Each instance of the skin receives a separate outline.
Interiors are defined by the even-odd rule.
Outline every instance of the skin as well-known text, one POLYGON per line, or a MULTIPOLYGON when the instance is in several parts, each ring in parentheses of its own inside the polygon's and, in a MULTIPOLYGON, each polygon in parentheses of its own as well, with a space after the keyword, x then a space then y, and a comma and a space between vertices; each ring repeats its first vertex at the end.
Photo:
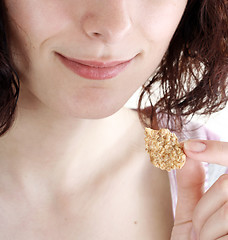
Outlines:
POLYGON ((213 240, 215 239, 224 240, 228 239, 228 226, 227 222, 228 216, 228 186, 227 188, 228 180, 228 175, 225 174, 220 177, 206 193, 204 193, 203 189, 205 178, 205 173, 203 168, 201 162, 205 162, 228 166, 227 155, 228 157, 228 143, 224 142, 199 140, 190 140, 184 143, 184 150, 187 156, 187 163, 183 168, 183 169, 177 172, 178 194, 178 198, 175 221, 173 230, 171 240, 213 240), (199 142, 205 146, 203 147, 198 145, 199 142))
POLYGON ((149 163, 148 156, 145 152, 143 131, 135 112, 121 108, 129 98, 148 78, 155 70, 162 58, 177 27, 186 6, 186 0, 147 0, 87 1, 71 0, 60 1, 52 0, 5 0, 9 18, 9 32, 8 36, 15 67, 21 80, 21 89, 15 123, 9 132, 0 139, 0 184, 1 188, 0 197, 1 206, 0 239, 76 239, 122 239, 169 239, 172 227, 172 212, 168 178, 167 174, 155 168, 149 163), (76 59, 103 61, 125 60, 134 57, 130 65, 121 73, 112 79, 102 80, 91 80, 77 76, 63 65, 56 56, 57 52, 76 59))
POLYGON ((179 1, 175 0, 131 1, 130 5, 126 0, 110 1, 85 1, 82 5, 81 1, 67 1, 61 2, 54 0, 45 1, 7 0, 7 5, 11 20, 11 45, 15 60, 16 68, 25 86, 22 87, 27 97, 20 97, 26 100, 22 103, 29 107, 48 108, 62 115, 79 118, 99 118, 108 116, 119 110, 134 92, 149 78, 160 62, 183 13, 187 0, 179 1), (76 76, 61 64, 55 54, 56 52, 72 58, 85 60, 108 61, 134 59, 130 66, 118 76, 108 81, 92 81, 76 76), (15 23, 18 25, 17 30, 15 23))

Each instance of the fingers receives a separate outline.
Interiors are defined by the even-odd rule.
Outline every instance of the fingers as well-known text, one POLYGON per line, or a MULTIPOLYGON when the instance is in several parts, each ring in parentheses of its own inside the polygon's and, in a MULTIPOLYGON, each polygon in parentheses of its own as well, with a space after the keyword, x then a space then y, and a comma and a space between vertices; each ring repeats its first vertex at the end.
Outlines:
POLYGON ((173 239, 179 239, 175 236, 180 236, 184 239, 189 239, 191 235, 191 229, 193 225, 193 229, 197 237, 192 239, 209 240, 213 240, 218 239, 223 240, 227 239, 228 227, 228 175, 223 176, 205 193, 203 193, 205 177, 204 170, 200 162, 208 162, 228 166, 228 143, 216 141, 196 140, 190 140, 183 143, 184 145, 184 150, 188 159, 183 169, 177 171, 178 198, 176 211, 175 222, 172 235, 173 239))
POLYGON ((215 239, 217 240, 228 240, 228 236, 227 235, 220 238, 215 239))
POLYGON ((171 240, 189 240, 190 238, 192 227, 192 219, 194 210, 198 202, 203 195, 204 185, 205 173, 202 164, 199 162, 188 159, 184 167, 176 172, 177 177, 178 193, 178 199, 176 208, 175 219, 171 240))
POLYGON ((193 223, 194 229, 198 237, 203 240, 206 239, 208 240, 213 239, 213 240, 228 233, 228 175, 222 175, 217 181, 203 196, 198 203, 194 211, 193 218, 193 223))
POLYGON ((180 170, 177 171, 177 176, 178 194, 178 198, 175 217, 175 224, 177 225, 191 221, 193 214, 193 212, 198 202, 202 196, 203 195, 204 187, 205 174, 204 171, 202 164, 200 162, 192 161, 190 158, 186 163, 184 167, 180 170))
POLYGON ((188 140, 183 143, 184 149, 184 151, 188 158, 204 162, 219 164, 224 166, 228 166, 228 142, 224 142, 208 140, 188 140))
POLYGON ((227 234, 228 226, 228 202, 225 204, 208 219, 201 230, 198 236, 199 236, 198 239, 203 240, 213 240, 218 239, 218 238, 227 234))

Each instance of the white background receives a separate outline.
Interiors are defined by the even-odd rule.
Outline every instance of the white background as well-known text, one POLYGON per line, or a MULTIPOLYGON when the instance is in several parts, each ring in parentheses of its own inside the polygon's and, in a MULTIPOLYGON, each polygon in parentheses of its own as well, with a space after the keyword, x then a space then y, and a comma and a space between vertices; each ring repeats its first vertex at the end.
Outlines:
MULTIPOLYGON (((198 118, 194 120, 205 124, 207 127, 208 128, 215 133, 220 136, 222 142, 223 141, 227 141, 228 143, 228 105, 225 109, 219 112, 214 114, 208 119, 202 118, 198 118)), ((131 108, 137 108, 137 104, 139 93, 139 89, 126 104, 125 106, 131 108)))

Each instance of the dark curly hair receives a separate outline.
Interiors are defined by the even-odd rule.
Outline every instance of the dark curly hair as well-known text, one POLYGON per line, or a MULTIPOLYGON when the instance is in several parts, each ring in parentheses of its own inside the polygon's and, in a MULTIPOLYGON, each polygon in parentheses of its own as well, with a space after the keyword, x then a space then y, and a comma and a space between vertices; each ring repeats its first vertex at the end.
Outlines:
POLYGON ((19 94, 19 80, 16 72, 12 66, 12 60, 9 52, 9 48, 7 42, 7 33, 6 29, 7 23, 6 12, 3 0, 0 0, 0 136, 2 135, 9 129, 13 122, 15 113, 16 106, 19 94))
MULTIPOLYGON (((183 124, 183 119, 196 114, 208 114, 221 110, 225 106, 227 99, 226 83, 228 72, 228 5, 227 0, 189 0, 187 4, 185 12, 177 29, 171 41, 168 49, 153 77, 145 83, 139 100, 138 109, 139 116, 142 122, 146 125, 151 125, 156 116, 168 115, 167 125, 171 119, 175 119, 175 129, 181 129, 183 124), (158 98, 154 103, 151 98, 158 84, 161 90, 158 98), (145 108, 142 104, 145 95, 147 95, 151 103, 151 107, 145 108)), ((7 40, 7 18, 4 0, 0 0, 0 137, 9 129, 13 122, 19 93, 19 80, 15 70, 14 70, 7 40)))
POLYGON ((152 127, 157 121, 156 116, 162 118, 166 115, 167 122, 165 123, 168 128, 173 124, 175 130, 181 131, 183 125, 196 114, 205 115, 209 115, 224 108, 227 101, 227 94, 228 60, 228 0, 189 0, 187 4, 185 12, 177 29, 170 43, 169 47, 156 72, 149 81, 144 84, 139 100, 138 109, 140 118, 144 125, 152 127), (150 102, 151 106, 146 108, 141 105, 146 94, 150 102), (160 90, 157 99, 153 99, 157 87, 160 90))

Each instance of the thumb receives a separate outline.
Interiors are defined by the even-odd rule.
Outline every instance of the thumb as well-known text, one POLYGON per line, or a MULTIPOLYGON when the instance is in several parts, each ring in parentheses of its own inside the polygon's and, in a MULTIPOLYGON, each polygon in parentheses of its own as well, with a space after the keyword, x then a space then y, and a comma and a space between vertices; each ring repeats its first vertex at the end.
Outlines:
POLYGON ((203 166, 201 162, 194 161, 188 158, 185 165, 181 170, 178 170, 176 174, 177 179, 178 193, 178 197, 176 209, 174 226, 175 232, 172 233, 176 236, 179 237, 181 236, 181 239, 189 239, 191 228, 192 230, 192 218, 194 210, 198 202, 201 198, 203 194, 204 190, 205 172, 203 166))
POLYGON ((211 140, 196 140, 198 139, 192 140, 185 141, 183 144, 184 149, 185 153, 188 157, 198 161, 219 164, 224 166, 228 166, 228 142, 215 141, 211 140))

